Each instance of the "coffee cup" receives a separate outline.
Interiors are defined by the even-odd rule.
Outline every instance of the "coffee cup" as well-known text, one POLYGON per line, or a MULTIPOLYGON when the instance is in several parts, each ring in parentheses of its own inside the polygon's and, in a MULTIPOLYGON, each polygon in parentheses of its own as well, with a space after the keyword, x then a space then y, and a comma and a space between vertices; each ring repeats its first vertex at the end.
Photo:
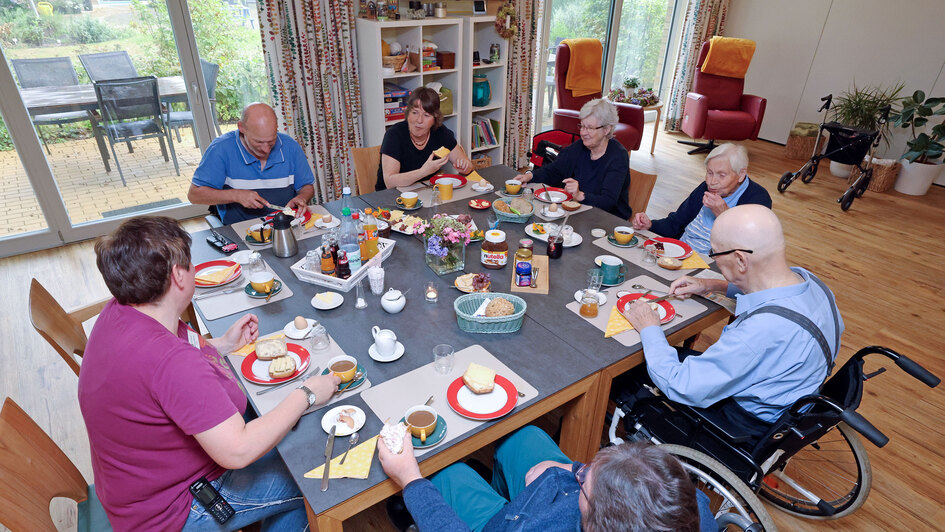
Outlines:
POLYGON ((619 283, 625 278, 627 271, 626 265, 617 257, 608 255, 601 258, 601 270, 603 273, 603 283, 611 285, 619 283))
POLYGON ((347 355, 340 355, 329 359, 327 366, 331 373, 339 377, 342 383, 346 383, 352 380, 355 376, 357 372, 357 362, 355 358, 347 355))
POLYGON ((257 241, 260 242, 269 242, 271 237, 272 227, 271 225, 263 224, 262 223, 253 225, 247 229, 246 233, 257 241))
POLYGON ((406 424, 408 428, 413 436, 420 439, 422 443, 426 444, 426 439, 433 434, 437 426, 438 416, 436 410, 430 406, 422 405, 410 407, 406 412, 405 417, 406 424))
POLYGON ((513 195, 516 195, 520 193, 522 185, 520 181, 512 179, 505 181, 505 185, 506 193, 513 195))
POLYGON ((275 281, 273 273, 268 271, 254 272, 250 277, 250 283, 253 289, 258 293, 268 293, 272 290, 275 281))
POLYGON ((454 186, 452 182, 438 182, 433 186, 434 192, 438 192, 441 200, 444 201, 448 201, 452 199, 453 195, 453 188, 454 186))
POLYGON ((619 226, 614 229, 614 238, 619 244, 624 245, 629 244, 632 239, 634 234, 634 230, 632 227, 624 226, 619 226))
POLYGON ((401 207, 412 208, 416 205, 419 198, 417 192, 403 192, 396 200, 397 205, 401 207))
POLYGON ((372 328, 372 334, 375 341, 374 345, 377 352, 381 357, 388 357, 393 355, 396 349, 397 341, 396 335, 392 330, 386 329, 380 329, 377 325, 372 328))

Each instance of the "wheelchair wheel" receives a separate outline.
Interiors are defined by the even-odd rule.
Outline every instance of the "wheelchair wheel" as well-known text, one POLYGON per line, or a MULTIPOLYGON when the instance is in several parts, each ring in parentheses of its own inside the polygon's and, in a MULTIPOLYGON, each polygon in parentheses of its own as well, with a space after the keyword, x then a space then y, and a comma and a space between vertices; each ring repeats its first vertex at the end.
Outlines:
POLYGON ((858 509, 865 502, 871 487, 871 468, 866 450, 855 430, 841 422, 835 430, 831 430, 817 441, 797 452, 785 465, 779 474, 773 473, 766 476, 761 485, 760 495, 788 513, 811 519, 836 519, 850 514, 858 509), (835 514, 828 515, 801 493, 799 489, 811 492, 822 499, 835 509, 835 514))
POLYGON ((844 211, 848 210, 857 196, 856 189, 850 188, 838 199, 838 203, 840 203, 841 209, 844 211))
POLYGON ((788 188, 795 178, 795 173, 791 172, 785 172, 781 177, 777 185, 777 190, 782 193, 788 188))
POLYGON ((817 172, 817 163, 811 165, 801 174, 801 179, 803 183, 807 184, 811 182, 815 176, 817 172))
POLYGON ((748 486, 726 467, 712 457, 688 447, 672 444, 660 444, 660 448, 673 455, 683 463, 698 489, 707 494, 711 502, 711 509, 716 518, 727 512, 735 512, 750 520, 761 525, 766 532, 777 532, 777 527, 760 500, 748 486))

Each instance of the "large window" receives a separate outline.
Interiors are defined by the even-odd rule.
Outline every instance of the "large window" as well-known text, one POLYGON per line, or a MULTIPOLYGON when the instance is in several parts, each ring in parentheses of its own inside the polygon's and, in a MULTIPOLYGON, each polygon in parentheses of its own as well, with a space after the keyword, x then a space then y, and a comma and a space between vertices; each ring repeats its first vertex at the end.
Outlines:
POLYGON ((642 87, 659 90, 673 12, 672 5, 674 0, 623 0, 621 9, 619 30, 616 34, 616 46, 610 88, 619 88, 625 79, 633 77, 639 78, 642 87))

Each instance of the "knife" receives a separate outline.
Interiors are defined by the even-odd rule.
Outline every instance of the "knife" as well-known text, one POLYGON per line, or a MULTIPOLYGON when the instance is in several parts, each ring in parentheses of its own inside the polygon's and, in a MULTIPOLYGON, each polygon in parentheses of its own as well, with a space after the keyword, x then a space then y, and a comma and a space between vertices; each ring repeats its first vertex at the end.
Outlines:
POLYGON ((324 492, 328 490, 329 484, 329 477, 330 461, 332 456, 334 439, 337 427, 333 425, 330 431, 326 447, 326 453, 325 451, 326 461, 321 486, 321 491, 324 492))

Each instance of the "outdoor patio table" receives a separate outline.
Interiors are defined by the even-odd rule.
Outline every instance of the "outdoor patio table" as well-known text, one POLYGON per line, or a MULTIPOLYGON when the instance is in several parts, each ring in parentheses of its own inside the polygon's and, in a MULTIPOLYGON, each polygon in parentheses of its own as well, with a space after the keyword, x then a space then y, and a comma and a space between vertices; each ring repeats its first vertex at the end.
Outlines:
MULTIPOLYGON (((384 261, 386 287, 408 290, 406 308, 399 314, 386 314, 366 286, 368 309, 354 309, 354 291, 345 294, 345 304, 331 311, 317 311, 309 304, 313 294, 327 289, 299 281, 288 267, 304 256, 306 250, 318 246, 318 239, 301 240, 299 255, 284 259, 275 257, 270 250, 261 251, 265 260, 297 294, 293 298, 256 309, 261 335, 279 331, 298 314, 321 321, 344 351, 364 365, 373 386, 432 362, 432 347, 445 342, 458 350, 478 343, 540 392, 536 399, 520 404, 506 417, 483 424, 421 457, 421 472, 427 476, 512 432, 556 408, 564 407, 560 446, 571 459, 589 461, 598 450, 612 378, 642 362, 641 344, 629 348, 604 337, 601 331, 565 308, 576 290, 584 288, 585 273, 601 250, 591 245, 589 232, 592 227, 610 228, 624 221, 596 208, 573 216, 568 222, 586 239, 580 246, 565 249, 562 259, 551 261, 549 295, 521 294, 529 304, 521 330, 508 334, 469 334, 458 329, 452 303, 461 294, 450 287, 456 274, 439 277, 425 265, 421 238, 392 233, 397 243, 392 256, 384 261), (393 329, 406 349, 406 355, 392 363, 378 363, 368 357, 372 325, 393 329), (425 303, 421 289, 429 280, 440 285, 438 303, 425 303)), ((303 417, 277 448, 306 499, 312 530, 341 530, 344 520, 398 492, 375 459, 367 480, 333 479, 327 492, 320 492, 320 480, 303 478, 304 473, 324 463, 324 451, 328 436, 319 424, 325 409, 303 417)), ((682 340, 727 317, 727 311, 706 300, 707 311, 681 319, 666 331, 671 342, 682 340)), ((351 198, 355 207, 392 207, 399 191, 387 190, 351 198)), ((383 423, 354 391, 346 402, 361 407, 368 415, 362 431, 362 440, 379 432, 383 423)), ((473 211, 463 200, 440 207, 441 212, 471 215, 479 228, 486 228, 489 211, 473 211)), ((193 259, 195 263, 221 256, 205 242, 206 232, 193 234, 193 259)), ((517 173, 509 167, 494 166, 478 172, 495 185, 517 173)), ((492 292, 508 292, 512 270, 492 270, 492 292)), ((512 249, 523 236, 525 224, 501 223, 512 249)), ((466 272, 484 271, 479 266, 479 244, 471 244, 466 251, 466 272)), ((211 334, 220 336, 236 317, 232 316, 205 323, 211 334)), ((628 263, 628 279, 648 272, 628 263)), ((340 201, 325 204, 332 214, 340 217, 340 201)), ((240 243, 243 239, 228 227, 223 232, 240 243)), ((418 216, 431 217, 430 208, 419 209, 418 216)), ((449 408, 447 404, 436 404, 437 409, 449 408)), ((483 198, 496 199, 491 192, 483 198)))

